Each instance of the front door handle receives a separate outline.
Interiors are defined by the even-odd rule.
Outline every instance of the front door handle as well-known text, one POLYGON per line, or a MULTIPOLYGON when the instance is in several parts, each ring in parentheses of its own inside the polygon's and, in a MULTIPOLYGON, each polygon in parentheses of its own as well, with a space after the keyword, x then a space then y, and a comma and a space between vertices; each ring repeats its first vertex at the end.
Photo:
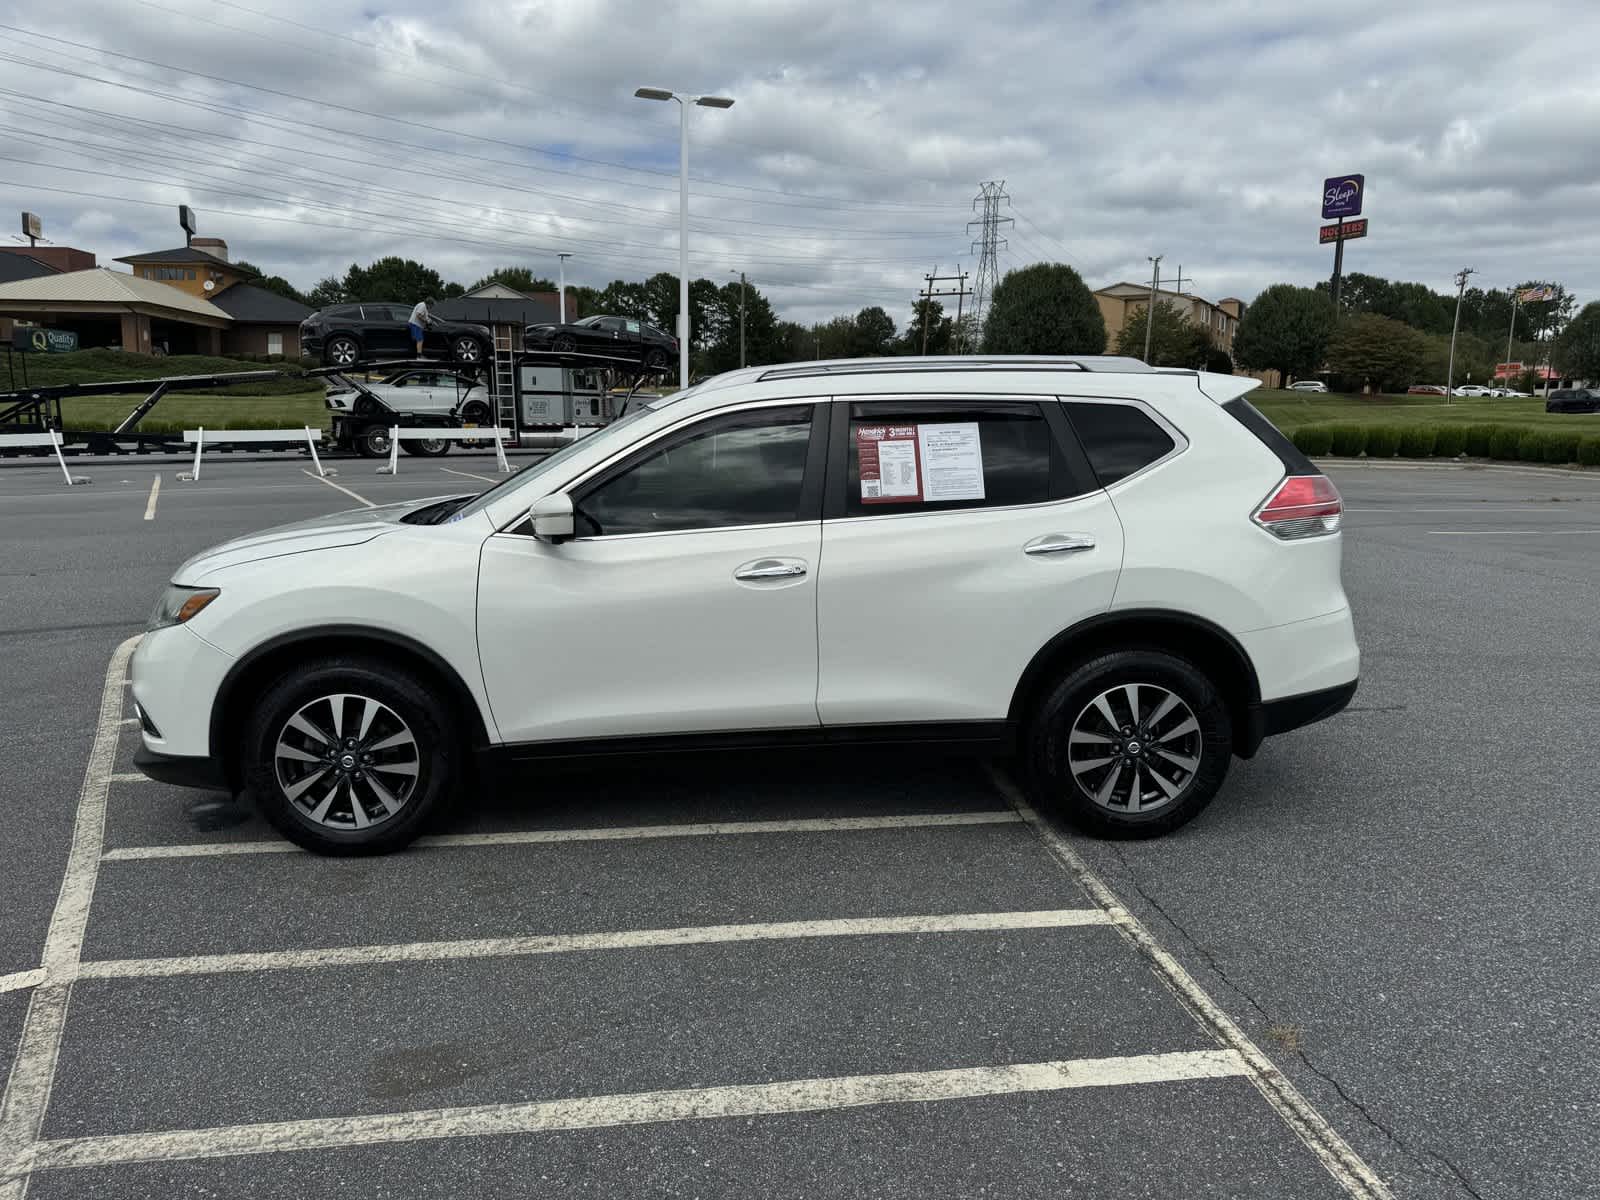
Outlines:
POLYGON ((762 559, 741 566, 735 572, 735 579, 743 581, 763 581, 804 577, 808 572, 805 564, 796 560, 762 559))
POLYGON ((1029 542, 1023 547, 1024 553, 1031 555, 1049 555, 1079 553, 1093 549, 1096 544, 1095 538, 1088 534, 1076 533, 1043 535, 1029 542))

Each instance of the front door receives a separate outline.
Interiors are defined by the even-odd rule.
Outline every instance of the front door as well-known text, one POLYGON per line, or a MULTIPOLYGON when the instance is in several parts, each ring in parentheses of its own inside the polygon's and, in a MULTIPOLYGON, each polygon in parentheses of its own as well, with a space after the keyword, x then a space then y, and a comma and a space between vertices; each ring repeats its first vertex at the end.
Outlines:
POLYGON ((708 416, 663 435, 570 488, 577 513, 576 539, 552 546, 516 530, 493 535, 485 545, 480 570, 478 633, 483 676, 497 724, 507 743, 817 726, 816 606, 826 405, 804 401, 708 416))
POLYGON ((819 715, 825 726, 1000 720, 1006 717, 1015 687, 1034 654, 1058 633, 1087 617, 1109 610, 1120 571, 1124 534, 1110 499, 1099 486, 1055 398, 974 398, 840 402, 836 405, 819 593, 819 715))
POLYGON ((410 309, 403 306, 371 304, 363 304, 364 328, 364 344, 370 356, 393 357, 411 357, 416 352, 407 327, 410 309))

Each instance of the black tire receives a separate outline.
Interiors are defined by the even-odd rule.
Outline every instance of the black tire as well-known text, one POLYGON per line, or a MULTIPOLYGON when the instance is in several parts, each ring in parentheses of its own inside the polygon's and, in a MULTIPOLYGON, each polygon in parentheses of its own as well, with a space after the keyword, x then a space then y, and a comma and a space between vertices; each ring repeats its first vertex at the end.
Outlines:
POLYGON ((436 690, 405 669, 354 656, 317 659, 294 669, 264 690, 247 722, 242 748, 245 783, 266 819, 286 837, 309 850, 332 855, 381 854, 407 845, 451 805, 464 759, 456 724, 436 690), (337 765, 326 766, 302 796, 309 806, 326 795, 321 781, 333 773, 335 798, 325 806, 323 820, 316 820, 286 791, 319 770, 278 754, 287 739, 308 750, 319 745, 287 724, 297 714, 326 735, 332 733, 329 703, 333 696, 344 702, 342 729, 348 734, 373 700, 383 710, 370 726, 374 755, 332 737, 334 753, 349 754, 359 762, 390 757, 390 768, 357 766, 355 775, 345 778, 337 765), (368 781, 382 771, 383 790, 399 802, 391 816, 368 781), (379 741, 392 741, 397 728, 412 736, 409 745, 379 750, 379 741), (351 796, 359 797, 368 826, 356 828, 351 796), (284 773, 306 772, 285 784, 284 773))
POLYGON ((451 444, 445 439, 425 439, 423 440, 402 440, 400 444, 401 450, 411 455, 426 457, 438 457, 448 453, 451 444))
POLYGON ((390 426, 380 423, 374 423, 366 426, 360 431, 355 440, 355 447, 359 456, 369 458, 384 458, 390 455, 390 426))
POLYGON ((324 348, 324 361, 327 366, 349 366, 359 361, 361 356, 360 344, 353 338, 347 335, 336 335, 328 340, 324 348))
POLYGON ((667 363, 667 356, 665 351, 658 347, 647 351, 644 361, 647 367, 656 368, 664 367, 667 363))
MULTIPOLYGON (((464 425, 475 426, 489 426, 493 424, 493 416, 487 404, 481 401, 471 401, 460 410, 459 417, 464 425)), ((464 438, 458 441, 462 449, 477 449, 487 447, 493 444, 491 439, 464 438)))
POLYGON ((1191 662, 1159 650, 1130 648, 1103 654, 1073 667, 1046 694, 1026 725, 1022 757, 1027 781, 1037 803, 1055 809, 1087 832, 1115 838, 1157 837, 1190 821, 1212 801, 1224 780, 1232 754, 1232 726, 1226 701, 1212 681, 1191 662), (1189 722, 1179 707, 1152 723, 1141 743, 1138 725, 1130 720, 1126 688, 1135 685, 1143 719, 1147 723, 1171 694, 1193 719, 1194 732, 1173 736, 1189 722), (1134 781, 1140 786, 1140 801, 1129 807, 1134 781), (1111 779, 1110 790, 1097 802, 1095 795, 1111 779), (1199 757, 1192 769, 1177 765, 1199 757), (1083 742, 1072 742, 1075 728, 1083 742), (1122 724, 1106 719, 1107 711, 1122 724))
POLYGON ((558 334, 552 339, 551 346, 553 351, 559 353, 569 353, 576 350, 576 340, 572 334, 558 334))
POLYGON ((451 344, 451 353, 455 361, 471 364, 481 364, 486 358, 485 348, 478 338, 468 335, 464 335, 454 338, 451 344))

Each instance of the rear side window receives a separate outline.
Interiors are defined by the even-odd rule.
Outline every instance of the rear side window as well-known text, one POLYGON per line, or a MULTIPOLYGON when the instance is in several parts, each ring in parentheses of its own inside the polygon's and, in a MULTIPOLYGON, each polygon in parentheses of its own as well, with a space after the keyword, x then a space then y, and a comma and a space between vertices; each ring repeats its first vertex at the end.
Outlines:
POLYGON ((1172 452, 1176 444, 1170 435, 1141 410, 1129 404, 1109 403, 1086 403, 1066 401, 1063 405, 1102 487, 1109 486, 1155 462, 1172 452))
POLYGON ((1322 473, 1290 440, 1259 411, 1242 398, 1238 398, 1223 405, 1223 409, 1247 428, 1254 436, 1275 453, 1289 475, 1316 475, 1322 473))

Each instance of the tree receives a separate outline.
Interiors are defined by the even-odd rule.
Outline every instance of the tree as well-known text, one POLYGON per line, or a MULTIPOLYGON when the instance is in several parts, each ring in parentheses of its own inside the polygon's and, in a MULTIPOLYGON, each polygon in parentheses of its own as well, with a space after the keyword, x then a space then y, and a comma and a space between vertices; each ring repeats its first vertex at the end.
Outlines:
POLYGON ((256 267, 243 260, 233 264, 241 269, 253 272, 257 277, 248 281, 255 286, 301 303, 309 303, 306 296, 293 287, 285 278, 275 275, 265 275, 256 267))
POLYGON ((347 272, 343 284, 345 302, 386 301, 410 305, 427 298, 441 298, 446 286, 438 272, 418 262, 396 256, 388 256, 377 260, 364 269, 353 263, 347 272))
POLYGON ((848 357, 879 357, 893 354, 896 331, 894 319, 881 306, 872 306, 861 309, 854 318, 852 331, 848 346, 848 357))
POLYGON ((950 353, 953 330, 953 319, 945 314, 943 306, 938 300, 919 299, 914 304, 912 321, 908 324, 900 344, 900 352, 907 355, 941 355, 950 353), (924 340, 925 325, 927 329, 927 336, 924 340))
POLYGON ((1039 263, 1007 272, 991 295, 982 348, 985 353, 1016 354, 1102 354, 1107 344, 1105 323, 1092 293, 1074 268, 1059 263, 1039 263))
MULTIPOLYGON (((740 361, 741 289, 740 282, 732 281, 717 289, 708 281, 698 280, 694 284, 705 283, 714 293, 703 307, 696 336, 703 346, 697 369, 701 374, 715 374, 737 368, 740 361)), ((784 349, 778 334, 778 320, 769 300, 753 285, 746 283, 743 290, 745 359, 748 366, 784 361, 784 349)), ((692 284, 691 303, 696 299, 692 284)))
POLYGON ((350 298, 345 292, 342 278, 330 276, 319 281, 306 296, 306 303, 319 310, 334 305, 348 302, 350 298))
POLYGON ((1234 358, 1251 369, 1275 369, 1282 374, 1284 384, 1295 376, 1312 374, 1321 367, 1334 322, 1334 309, 1326 293, 1287 284, 1276 284, 1263 291, 1252 303, 1242 319, 1234 341, 1234 358))
POLYGON ((1569 322, 1555 343, 1553 356, 1555 365, 1565 377, 1590 381, 1600 380, 1600 302, 1590 302, 1569 322))
MULTIPOLYGON (((1204 365, 1213 345, 1205 328, 1190 322, 1173 301, 1161 300, 1156 304, 1154 324, 1151 334, 1149 365, 1199 369, 1204 365)), ((1145 332, 1147 324, 1147 307, 1142 307, 1131 316, 1118 336, 1115 348, 1118 354, 1144 360, 1145 332)))
POLYGON ((1227 353, 1219 348, 1212 346, 1207 353, 1203 369, 1208 372, 1231 375, 1234 371, 1233 361, 1227 353))
POLYGON ((497 283, 525 294, 556 292, 560 289, 557 283, 542 277, 536 277, 527 267, 499 267, 471 285, 466 291, 475 291, 491 284, 497 283))
POLYGON ((1426 336, 1397 320, 1370 313, 1360 313, 1342 318, 1328 343, 1326 365, 1335 378, 1354 390, 1369 386, 1376 392, 1402 392, 1413 383, 1420 381, 1423 364, 1429 349, 1426 336))

